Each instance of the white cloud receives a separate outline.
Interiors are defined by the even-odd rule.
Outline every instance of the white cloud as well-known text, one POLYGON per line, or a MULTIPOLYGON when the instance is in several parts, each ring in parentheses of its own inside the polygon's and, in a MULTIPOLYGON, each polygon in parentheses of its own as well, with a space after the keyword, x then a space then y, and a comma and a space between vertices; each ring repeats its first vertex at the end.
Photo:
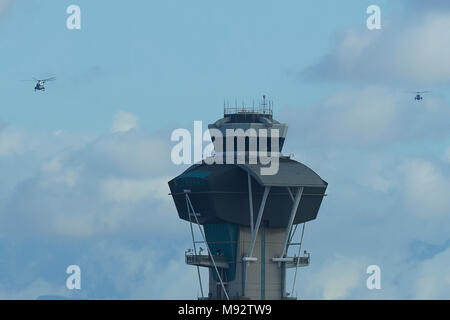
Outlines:
POLYGON ((26 144, 24 135, 20 131, 10 128, 6 128, 0 131, 0 156, 8 156, 24 152, 24 149, 26 144))
POLYGON ((450 12, 424 12, 420 18, 414 19, 407 19, 398 23, 386 22, 381 31, 357 30, 349 30, 340 37, 333 52, 318 64, 310 68, 306 72, 311 75, 326 79, 347 80, 354 82, 364 81, 370 83, 391 83, 395 81, 411 85, 421 85, 446 84, 450 82, 450 62, 447 58, 450 54, 450 34, 441 31, 450 29, 450 12))
POLYGON ((131 202, 142 201, 143 199, 152 197, 162 201, 170 200, 168 196, 167 196, 170 191, 167 182, 171 179, 168 177, 164 177, 153 180, 154 179, 122 179, 112 178, 106 179, 100 182, 101 193, 111 200, 123 202, 131 202))
POLYGON ((450 163, 450 147, 445 151, 443 159, 447 162, 450 163))
POLYGON ((450 184, 447 177, 432 163, 421 159, 406 160, 399 170, 403 173, 403 181, 402 188, 404 191, 405 201, 410 212, 419 217, 428 219, 437 217, 446 216, 450 210, 450 199, 448 195, 448 190, 450 190, 450 184))
POLYGON ((450 106, 445 102, 432 96, 419 104, 414 101, 413 96, 387 88, 370 86, 360 89, 345 90, 334 94, 318 104, 309 108, 285 110, 282 115, 284 119, 289 119, 290 129, 289 136, 302 136, 299 144, 311 146, 331 146, 335 147, 350 146, 366 147, 376 145, 389 145, 401 141, 441 138, 446 134, 450 134, 450 128, 447 120, 450 116, 450 106))
MULTIPOLYGON (((2 269, 2 276, 10 270, 14 272, 7 280, 3 279, 0 285, 0 299, 28 299, 47 298, 106 299, 195 299, 199 287, 196 269, 185 264, 184 259, 184 248, 181 242, 171 242, 166 246, 160 246, 161 242, 157 240, 149 241, 152 237, 150 233, 146 238, 145 245, 134 245, 124 240, 111 239, 92 242, 79 253, 65 253, 69 258, 56 255, 56 259, 45 259, 49 256, 53 258, 55 243, 47 243, 46 257, 40 257, 35 261, 27 260, 25 255, 17 253, 13 269, 2 269), (81 269, 81 290, 68 290, 65 285, 68 276, 65 272, 67 267, 65 261, 77 262, 81 269), (48 274, 48 270, 61 275, 51 279, 43 278, 41 274, 48 274), (20 285, 14 284, 10 279, 15 277, 20 278, 20 285), (23 264, 19 269, 16 264, 23 264), (171 250, 169 256, 166 250, 171 250)), ((29 250, 33 248, 20 246, 21 249, 29 250)), ((206 274, 202 272, 203 281, 206 281, 206 274)))
POLYGON ((59 158, 54 158, 49 161, 43 163, 41 167, 43 173, 45 173, 40 181, 40 186, 44 189, 49 186, 61 184, 68 187, 73 187, 77 184, 80 174, 79 169, 75 168, 68 168, 64 167, 59 158))
POLYGON ((450 54, 450 37, 447 33, 441 31, 450 29, 450 14, 434 13, 428 15, 422 24, 418 26, 407 26, 405 31, 393 40, 398 41, 393 63, 398 66, 397 68, 398 76, 408 79, 414 79, 423 83, 448 83, 450 80, 450 62, 447 58, 450 54))
POLYGON ((364 285, 365 287, 365 272, 368 264, 366 264, 363 258, 347 257, 336 255, 331 259, 327 259, 327 262, 322 265, 320 270, 316 270, 311 274, 303 275, 303 286, 308 285, 304 290, 310 296, 316 297, 319 299, 325 299, 329 300, 336 299, 348 299, 351 295, 353 290, 364 285))
POLYGON ((119 111, 115 116, 113 125, 112 126, 112 132, 125 132, 138 128, 138 119, 132 113, 121 111, 119 111))
POLYGON ((83 162, 86 168, 95 170, 95 174, 101 174, 108 175, 112 170, 117 175, 140 177, 147 175, 158 174, 170 166, 170 141, 145 135, 140 132, 133 131, 124 133, 102 136, 73 155, 74 162, 83 162))
MULTIPOLYGON (((7 177, 15 172, 27 171, 28 175, 18 180, 11 179, 5 180, 16 184, 10 186, 1 193, 0 214, 1 228, 5 235, 16 237, 30 237, 38 235, 45 237, 92 237, 97 235, 156 233, 172 233, 181 225, 169 193, 168 184, 171 167, 169 147, 170 141, 149 136, 137 130, 108 134, 92 138, 80 145, 80 141, 71 142, 67 133, 58 136, 50 135, 33 137, 24 131, 17 131, 23 143, 13 149, 8 142, 8 148, 2 147, 14 161, 5 162, 10 168, 1 167, 7 177), (33 159, 34 172, 16 165, 20 163, 24 157, 33 159), (51 145, 51 152, 46 151, 47 145, 51 145), (53 145, 49 139, 53 139, 53 145)), ((8 130, 2 130, 0 135, 10 137, 8 130)), ((174 175, 180 170, 174 170, 174 175)))
POLYGON ((104 270, 103 275, 109 281, 114 283, 115 291, 128 299, 154 299, 158 300, 169 299, 194 299, 199 287, 197 275, 195 268, 187 266, 184 261, 184 249, 173 249, 171 256, 163 262, 161 260, 164 253, 164 249, 159 247, 147 248, 132 248, 122 245, 113 246, 103 243, 95 247, 94 251, 100 258, 97 267, 104 270), (109 268, 112 265, 117 267, 113 269, 109 268))
POLYGON ((450 264, 450 247, 446 250, 438 254, 431 259, 422 263, 417 272, 411 280, 415 285, 415 299, 448 299, 450 296, 450 268, 448 267, 450 264))
POLYGON ((0 285, 0 300, 34 300, 40 297, 47 296, 58 297, 63 298, 71 296, 70 292, 66 289, 64 285, 57 285, 53 283, 40 278, 38 278, 31 282, 30 284, 23 288, 17 288, 13 289, 9 288, 3 288, 0 285))
POLYGON ((8 185, 8 192, 0 192, 0 215, 1 259, 9 259, 0 277, 0 299, 34 299, 41 296, 71 297, 66 289, 64 276, 48 276, 48 270, 61 267, 61 275, 65 272, 63 261, 80 262, 83 274, 83 298, 137 298, 142 299, 195 298, 198 285, 195 269, 184 264, 184 245, 189 246, 189 233, 187 225, 179 219, 168 189, 167 181, 183 170, 178 167, 173 167, 170 161, 170 140, 154 136, 149 136, 138 130, 133 130, 88 137, 82 134, 71 134, 65 131, 58 134, 34 134, 16 128, 6 127, 0 131, 3 153, 0 159, 1 186, 8 185), (96 247, 99 238, 104 239, 104 247, 96 247), (45 255, 31 254, 44 247, 45 255), (11 135, 21 139, 10 139, 11 135), (144 242, 143 246, 135 245, 144 242))

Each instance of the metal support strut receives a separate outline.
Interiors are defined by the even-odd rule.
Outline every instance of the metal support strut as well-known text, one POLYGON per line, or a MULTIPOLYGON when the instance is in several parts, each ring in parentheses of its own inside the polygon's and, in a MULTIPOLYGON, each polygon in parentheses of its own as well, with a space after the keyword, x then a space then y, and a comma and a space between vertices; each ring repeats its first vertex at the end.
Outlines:
MULTIPOLYGON (((295 288, 296 281, 298 270, 300 259, 300 255, 302 246, 306 223, 303 223, 302 231, 300 241, 300 242, 295 244, 299 246, 297 256, 298 257, 295 269, 295 271, 292 289, 291 294, 291 296, 293 296, 295 288)), ((295 225, 295 227, 293 231, 293 233, 291 229, 290 233, 288 246, 294 244, 292 242, 297 229, 298 225, 295 225)), ((295 199, 289 187, 288 186, 288 190, 292 200, 295 204, 295 199)))
POLYGON ((249 200, 250 218, 250 222, 251 234, 253 234, 254 228, 253 223, 254 225, 253 208, 253 201, 252 186, 251 177, 249 173, 248 174, 248 182, 249 196, 249 200))
MULTIPOLYGON (((188 212, 189 220, 190 224, 190 228, 192 237, 193 244, 194 254, 197 255, 196 245, 197 241, 195 241, 195 240, 192 223, 190 211, 189 208, 188 199, 186 196, 186 204, 188 212)), ((199 281, 202 298, 204 298, 203 288, 201 279, 200 270, 199 266, 197 264, 197 270, 199 281)))
POLYGON ((253 258, 252 255, 262 218, 267 198, 270 191, 270 186, 265 187, 264 193, 261 202, 259 209, 257 220, 255 227, 253 224, 253 206, 251 182, 251 177, 249 173, 248 176, 249 197, 250 215, 250 222, 251 234, 252 236, 248 254, 243 258, 243 276, 242 293, 244 297, 245 295, 247 275, 247 263, 250 261, 256 261, 256 258, 253 258))
MULTIPOLYGON (((280 258, 284 258, 288 248, 290 235, 291 235, 292 227, 296 214, 300 201, 304 188, 302 187, 298 187, 298 188, 294 201, 291 211, 291 212, 289 220, 286 230, 285 240, 284 241, 281 254, 280 253, 280 258)), ((288 187, 289 192, 291 192, 289 188, 288 187)))
POLYGON ((252 257, 253 250, 255 245, 256 239, 259 229, 261 223, 264 210, 266 201, 271 188, 270 186, 266 186, 264 192, 263 196, 259 210, 257 219, 253 232, 250 246, 248 255, 248 259, 252 257))
POLYGON ((186 193, 186 199, 188 206, 188 213, 190 216, 190 210, 195 219, 206 246, 207 250, 215 269, 218 278, 220 282, 222 288, 227 300, 231 300, 230 299, 226 290, 221 276, 219 272, 213 256, 211 252, 203 230, 202 229, 197 218, 197 214, 196 214, 190 199, 188 193, 186 193))
POLYGON ((291 296, 293 296, 295 287, 296 280, 299 263, 300 259, 299 260, 303 241, 303 238, 305 230, 306 223, 303 223, 303 225, 301 237, 299 245, 298 252, 297 256, 298 258, 295 270, 295 272, 292 289, 291 294, 291 296))

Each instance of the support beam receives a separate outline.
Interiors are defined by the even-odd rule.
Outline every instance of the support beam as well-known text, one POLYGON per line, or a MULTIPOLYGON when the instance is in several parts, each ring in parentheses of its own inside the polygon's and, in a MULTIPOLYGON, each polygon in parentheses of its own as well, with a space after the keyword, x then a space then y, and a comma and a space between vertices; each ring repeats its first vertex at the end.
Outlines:
POLYGON ((282 265, 281 263, 280 277, 281 275, 281 299, 284 299, 286 296, 286 266, 284 262, 282 265))
MULTIPOLYGON (((249 202, 249 208, 250 224, 250 228, 252 236, 253 236, 254 230, 254 219, 253 204, 252 183, 250 173, 246 173, 248 174, 248 180, 249 202)), ((245 296, 246 292, 247 270, 247 262, 252 261, 257 261, 257 259, 255 258, 247 257, 243 257, 243 276, 242 291, 242 295, 245 296)))
POLYGON ((298 225, 295 225, 293 229, 294 230, 291 230, 289 239, 288 246, 291 245, 295 244, 293 243, 292 242, 292 241, 295 235, 298 225))
MULTIPOLYGON (((194 215, 193 215, 195 219, 201 234, 206 245, 207 250, 215 269, 217 276, 219 280, 224 293, 228 301, 229 300, 230 300, 222 279, 222 278, 218 269, 213 256, 211 252, 208 244, 203 230, 197 218, 197 215, 194 213, 194 215)), ((188 194, 186 194, 187 201, 190 206, 192 212, 195 212, 195 211, 191 202, 188 194)))
POLYGON ((247 270, 247 263, 253 261, 251 262, 256 262, 258 258, 252 257, 253 251, 259 229, 261 223, 266 201, 270 190, 270 186, 265 187, 263 197, 260 206, 257 219, 255 227, 253 224, 253 207, 251 191, 251 178, 248 173, 249 190, 250 212, 251 219, 250 223, 251 229, 251 234, 252 236, 248 255, 243 257, 243 279, 242 294, 244 297, 246 292, 247 270))
POLYGON ((252 237, 248 255, 248 257, 252 257, 253 250, 255 245, 256 239, 259 229, 262 219, 263 214, 265 207, 266 201, 271 188, 270 186, 266 186, 264 192, 262 200, 260 205, 257 219, 256 223, 252 237))
MULTIPOLYGON (((191 216, 191 214, 189 206, 187 194, 186 195, 186 202, 187 210, 189 218, 191 234, 193 243, 194 254, 197 255, 196 243, 199 242, 195 240, 192 223, 191 216)), ((199 281, 202 298, 204 298, 204 295, 202 283, 199 266, 197 266, 197 270, 199 281)))
POLYGON ((243 260, 245 262, 256 262, 259 260, 255 257, 243 257, 242 261, 243 260))
POLYGON ((291 231, 292 227, 296 214, 300 201, 304 188, 302 187, 298 187, 294 202, 292 207, 289 221, 286 230, 285 240, 284 241, 280 258, 282 258, 285 256, 287 249, 291 231))
POLYGON ((301 249, 302 248, 303 238, 305 230, 306 223, 303 223, 303 225, 300 242, 298 250, 298 254, 297 255, 298 259, 296 265, 294 277, 292 289, 291 294, 291 296, 293 296, 295 288, 296 279, 297 277, 297 273, 299 265, 301 249))
POLYGON ((295 202, 295 200, 294 195, 293 195, 291 190, 290 187, 287 187, 287 189, 293 202, 295 202))
POLYGON ((243 261, 242 266, 242 297, 245 297, 246 292, 246 288, 247 270, 247 262, 245 261, 243 261))
POLYGON ((284 258, 272 258, 272 261, 277 262, 294 262, 294 258, 292 257, 286 257, 284 258))
POLYGON ((254 228, 254 224, 253 207, 253 203, 252 190, 252 186, 251 177, 249 173, 248 174, 248 181, 249 199, 250 217, 250 224, 251 234, 253 234, 254 228))

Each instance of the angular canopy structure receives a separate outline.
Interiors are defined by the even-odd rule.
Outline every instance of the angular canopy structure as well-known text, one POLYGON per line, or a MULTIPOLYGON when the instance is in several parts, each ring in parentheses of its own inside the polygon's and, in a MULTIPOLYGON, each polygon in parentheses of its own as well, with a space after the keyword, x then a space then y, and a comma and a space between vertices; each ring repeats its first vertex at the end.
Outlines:
POLYGON ((261 164, 238 164, 234 165, 214 164, 210 165, 203 163, 193 165, 182 174, 169 182, 169 186, 180 218, 189 221, 189 217, 186 207, 184 192, 189 189, 191 199, 200 223, 204 224, 213 223, 230 223, 250 227, 249 212, 250 208, 249 200, 248 173, 251 177, 251 183, 254 211, 258 212, 265 187, 270 186, 271 188, 266 204, 264 219, 269 227, 276 228, 285 226, 288 222, 294 194, 293 188, 303 187, 303 194, 295 216, 294 224, 306 222, 316 218, 328 184, 323 180, 312 170, 303 164, 283 156, 279 161, 279 172, 274 175, 260 175, 261 164))

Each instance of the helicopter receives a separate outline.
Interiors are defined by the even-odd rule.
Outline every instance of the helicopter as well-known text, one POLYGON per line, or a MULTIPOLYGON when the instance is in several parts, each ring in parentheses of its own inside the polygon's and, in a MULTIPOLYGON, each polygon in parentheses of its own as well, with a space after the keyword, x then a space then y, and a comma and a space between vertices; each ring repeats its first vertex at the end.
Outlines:
POLYGON ((36 82, 36 85, 34 89, 36 91, 34 92, 39 91, 45 91, 45 83, 51 81, 55 81, 56 79, 56 77, 49 77, 51 78, 43 79, 38 79, 34 78, 31 80, 23 80, 26 81, 32 81, 36 82))
POLYGON ((417 101, 423 100, 423 96, 422 95, 426 93, 431 93, 431 91, 418 91, 417 93, 416 91, 416 96, 413 98, 417 101))

